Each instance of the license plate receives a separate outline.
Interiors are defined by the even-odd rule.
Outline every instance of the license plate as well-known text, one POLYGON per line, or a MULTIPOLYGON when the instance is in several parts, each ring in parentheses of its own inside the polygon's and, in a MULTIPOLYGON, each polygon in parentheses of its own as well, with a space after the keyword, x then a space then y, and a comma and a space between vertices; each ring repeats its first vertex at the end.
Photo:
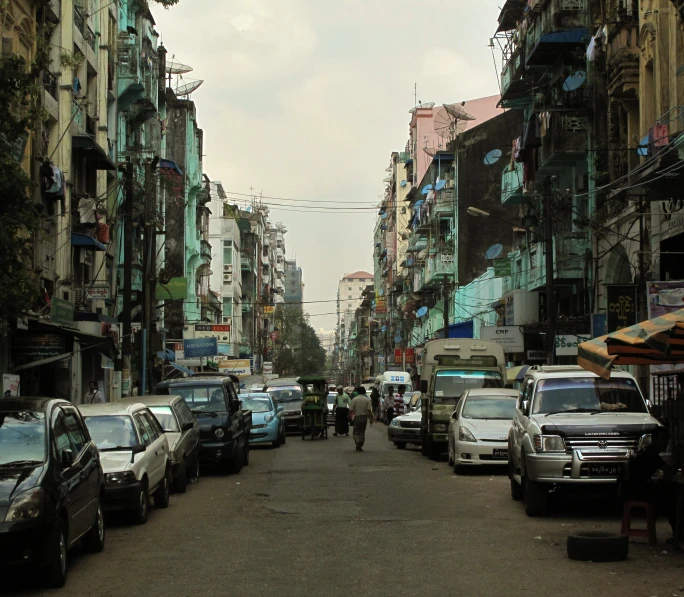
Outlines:
POLYGON ((503 459, 507 459, 508 457, 508 449, 494 449, 493 452, 493 458, 503 459))
POLYGON ((594 477, 617 477, 619 473, 621 468, 621 464, 589 464, 589 476, 594 477))

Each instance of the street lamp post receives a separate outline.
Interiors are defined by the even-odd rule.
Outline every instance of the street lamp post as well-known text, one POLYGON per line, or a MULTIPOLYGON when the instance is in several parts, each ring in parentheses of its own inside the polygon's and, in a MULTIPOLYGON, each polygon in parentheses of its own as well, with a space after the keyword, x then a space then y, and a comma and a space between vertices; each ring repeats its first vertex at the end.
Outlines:
MULTIPOLYGON (((553 236, 551 216, 551 195, 548 181, 544 181, 543 210, 544 232, 546 287, 547 345, 547 362, 550 366, 554 361, 555 336, 556 328, 556 316, 553 253, 553 236)), ((517 225, 478 208, 472 206, 467 208, 467 214, 474 217, 480 217, 491 218, 515 226, 517 225)), ((525 231, 530 232, 529 228, 521 226, 525 231)))

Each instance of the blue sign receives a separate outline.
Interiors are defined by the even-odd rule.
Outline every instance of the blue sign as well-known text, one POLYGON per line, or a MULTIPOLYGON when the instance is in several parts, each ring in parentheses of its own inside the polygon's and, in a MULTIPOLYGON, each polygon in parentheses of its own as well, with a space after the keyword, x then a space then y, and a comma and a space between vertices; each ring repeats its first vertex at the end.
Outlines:
POLYGON ((199 339, 195 339, 183 340, 184 358, 193 358, 215 356, 218 354, 218 345, 217 338, 201 338, 199 339))

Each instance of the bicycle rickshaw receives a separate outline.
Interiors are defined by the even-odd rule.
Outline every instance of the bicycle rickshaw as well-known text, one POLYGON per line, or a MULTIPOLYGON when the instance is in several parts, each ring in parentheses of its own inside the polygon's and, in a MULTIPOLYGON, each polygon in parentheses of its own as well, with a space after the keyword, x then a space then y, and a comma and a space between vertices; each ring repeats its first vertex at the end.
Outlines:
POLYGON ((302 441, 309 434, 312 440, 316 437, 320 437, 324 439, 328 439, 327 422, 327 405, 328 385, 325 377, 313 376, 299 378, 297 381, 303 388, 303 392, 302 415, 303 419, 302 426, 302 441))

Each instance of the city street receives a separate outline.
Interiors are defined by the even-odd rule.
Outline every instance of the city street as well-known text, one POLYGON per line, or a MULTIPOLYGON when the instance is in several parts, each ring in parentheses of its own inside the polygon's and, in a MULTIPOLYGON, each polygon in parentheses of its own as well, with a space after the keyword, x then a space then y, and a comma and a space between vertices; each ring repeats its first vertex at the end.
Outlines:
MULTIPOLYGON (((398 451, 386 439, 385 425, 373 426, 364 453, 354 452, 352 437, 304 442, 292 435, 283 448, 254 448, 249 466, 238 475, 206 475, 184 495, 173 495, 168 511, 153 511, 146 526, 133 526, 120 520, 109 520, 106 550, 98 556, 72 555, 65 595, 116 596, 295 596, 315 594, 388 596, 419 595, 502 596, 539 594, 573 596, 601 595, 640 596, 670 596, 684 593, 684 558, 662 542, 670 533, 663 520, 659 526, 660 542, 655 548, 633 542, 627 562, 598 564, 569 561, 565 553, 565 537, 575 529, 619 530, 619 518, 611 513, 592 517, 592 505, 563 511, 547 519, 528 519, 519 504, 510 499, 507 479, 504 475, 476 474, 456 477, 444 462, 432 463, 415 450, 398 451)), ((26 578, 15 578, 4 590, 15 595, 60 594, 25 585, 26 578)))

